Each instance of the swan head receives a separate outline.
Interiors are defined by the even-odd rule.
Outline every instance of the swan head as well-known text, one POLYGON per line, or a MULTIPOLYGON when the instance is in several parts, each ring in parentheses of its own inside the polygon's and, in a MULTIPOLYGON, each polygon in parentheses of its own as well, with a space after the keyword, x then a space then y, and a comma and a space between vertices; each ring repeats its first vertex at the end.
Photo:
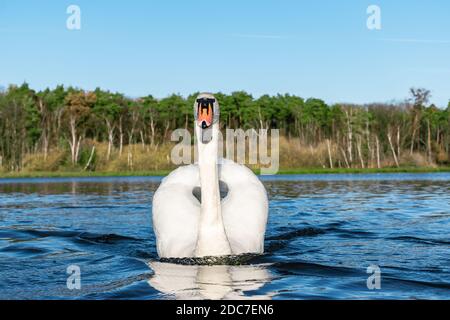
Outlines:
POLYGON ((219 104, 216 98, 212 94, 206 93, 202 93, 196 98, 194 105, 194 113, 196 124, 203 130, 211 128, 213 124, 218 123, 219 119, 220 112, 219 108, 219 104))

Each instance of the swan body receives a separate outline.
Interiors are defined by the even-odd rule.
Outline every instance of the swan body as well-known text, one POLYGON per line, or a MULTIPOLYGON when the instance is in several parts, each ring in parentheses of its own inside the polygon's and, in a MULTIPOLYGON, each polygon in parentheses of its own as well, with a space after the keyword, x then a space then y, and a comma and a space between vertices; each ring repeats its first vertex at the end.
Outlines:
MULTIPOLYGON (((250 169, 226 159, 218 159, 217 155, 218 139, 218 123, 213 123, 213 118, 202 118, 196 114, 196 121, 202 120, 202 126, 195 126, 198 143, 199 162, 195 164, 181 167, 175 170, 163 180, 153 198, 153 226, 156 237, 158 255, 162 258, 174 258, 234 255, 249 253, 264 253, 264 237, 268 214, 268 201, 266 191, 263 185, 250 169), (210 139, 205 142, 202 137, 209 120, 210 139), (221 200, 220 185, 226 194, 221 200)), ((201 94, 197 100, 200 109, 200 101, 215 101, 214 96, 207 94, 201 94)), ((216 101, 209 111, 215 111, 218 115, 218 105, 216 101)))
MULTIPOLYGON (((201 204, 193 194, 193 190, 200 185, 198 165, 189 165, 177 169, 164 179, 154 196, 153 203, 153 214, 154 228, 157 239, 157 248, 159 256, 164 258, 185 257, 195 257, 199 227, 201 204)), ((267 218, 268 202, 265 189, 263 185, 250 169, 223 158, 219 166, 219 179, 228 186, 228 193, 222 201, 222 211, 224 228, 231 248, 230 254, 257 253, 262 253, 264 246, 264 237, 267 218)))

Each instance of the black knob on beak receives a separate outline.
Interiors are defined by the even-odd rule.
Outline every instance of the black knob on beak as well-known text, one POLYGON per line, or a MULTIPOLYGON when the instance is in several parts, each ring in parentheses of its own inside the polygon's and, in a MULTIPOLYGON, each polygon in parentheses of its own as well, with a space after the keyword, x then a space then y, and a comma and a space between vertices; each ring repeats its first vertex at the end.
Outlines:
POLYGON ((202 129, 206 129, 208 127, 206 121, 203 121, 202 124, 202 129))

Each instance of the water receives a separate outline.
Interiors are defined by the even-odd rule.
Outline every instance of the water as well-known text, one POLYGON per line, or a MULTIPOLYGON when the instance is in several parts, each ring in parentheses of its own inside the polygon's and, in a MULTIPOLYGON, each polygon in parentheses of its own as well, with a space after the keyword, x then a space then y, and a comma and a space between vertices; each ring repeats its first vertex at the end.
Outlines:
POLYGON ((0 180, 0 299, 158 299, 189 298, 331 299, 450 299, 450 174, 379 174, 375 175, 327 175, 281 176, 263 178, 270 200, 270 216, 266 238, 266 255, 251 258, 242 265, 182 265, 158 261, 151 224, 151 200, 161 178, 101 178, 0 180), (81 290, 68 290, 66 268, 71 265, 79 266, 81 271, 81 290), (381 290, 367 289, 367 268, 375 264, 381 269, 381 290))

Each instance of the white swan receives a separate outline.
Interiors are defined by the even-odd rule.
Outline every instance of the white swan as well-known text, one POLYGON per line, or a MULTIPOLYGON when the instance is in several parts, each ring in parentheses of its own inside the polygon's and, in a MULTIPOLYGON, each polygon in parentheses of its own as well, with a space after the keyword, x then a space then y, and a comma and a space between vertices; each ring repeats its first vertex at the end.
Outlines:
POLYGON ((198 164, 181 167, 175 170, 163 180, 153 197, 153 226, 156 237, 158 255, 162 258, 177 258, 234 255, 249 253, 264 253, 264 238, 268 214, 268 200, 264 186, 248 167, 223 159, 218 160, 219 106, 218 101, 210 94, 200 94, 194 106, 196 135, 198 150, 198 164), (226 194, 222 200, 219 184, 226 194))

